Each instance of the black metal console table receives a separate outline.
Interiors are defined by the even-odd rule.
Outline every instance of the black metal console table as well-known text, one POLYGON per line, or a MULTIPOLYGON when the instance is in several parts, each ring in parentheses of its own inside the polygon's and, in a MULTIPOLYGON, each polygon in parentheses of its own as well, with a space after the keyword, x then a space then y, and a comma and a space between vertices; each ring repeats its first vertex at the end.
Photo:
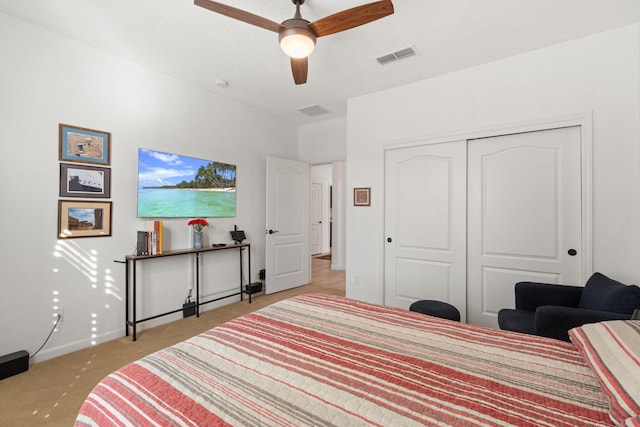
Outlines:
MULTIPOLYGON (((198 249, 190 249, 165 251, 161 254, 149 255, 132 255, 126 256, 124 262, 126 265, 125 272, 126 276, 125 303, 125 335, 129 337, 129 327, 132 331, 132 340, 136 342, 136 326, 140 323, 183 311, 182 307, 174 310, 141 319, 137 319, 136 306, 136 291, 137 283, 136 279, 137 273, 136 262, 144 260, 183 255, 191 255, 195 257, 195 308, 196 316, 199 317, 199 307, 206 304, 239 295, 242 301, 244 292, 243 285, 243 252, 246 247, 247 251, 248 261, 248 271, 247 282, 250 282, 251 274, 251 266, 250 243, 241 243, 239 244, 231 244, 226 246, 206 247, 198 249), (240 279, 239 292, 234 293, 202 302, 200 302, 199 287, 200 289, 199 277, 199 273, 201 258, 200 254, 204 252, 208 252, 238 249, 240 262, 240 279), (131 309, 130 306, 130 294, 131 296, 131 309), (130 313, 133 315, 130 320, 130 313)), ((251 292, 246 292, 249 296, 249 304, 252 301, 251 292)))

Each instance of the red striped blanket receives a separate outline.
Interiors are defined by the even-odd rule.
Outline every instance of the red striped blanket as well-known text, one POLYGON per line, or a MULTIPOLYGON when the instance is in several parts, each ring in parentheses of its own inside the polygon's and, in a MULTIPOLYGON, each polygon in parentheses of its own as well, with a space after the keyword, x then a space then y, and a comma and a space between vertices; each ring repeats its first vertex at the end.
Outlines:
POLYGON ((595 378, 574 346, 566 342, 461 324, 403 310, 369 304, 335 296, 308 294, 279 302, 221 325, 188 340, 145 357, 111 374, 95 387, 81 407, 75 426, 154 425, 212 426, 223 425, 250 426, 356 426, 360 425, 395 426, 444 425, 461 426, 533 425, 538 426, 588 426, 611 425, 608 415, 608 403, 595 378))

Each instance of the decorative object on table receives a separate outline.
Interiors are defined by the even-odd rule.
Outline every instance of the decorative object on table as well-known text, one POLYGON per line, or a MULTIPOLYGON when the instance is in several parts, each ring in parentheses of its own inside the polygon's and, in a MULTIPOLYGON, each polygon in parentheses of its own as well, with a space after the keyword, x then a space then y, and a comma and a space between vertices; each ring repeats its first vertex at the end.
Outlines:
POLYGON ((238 230, 237 225, 234 225, 234 230, 230 231, 230 234, 233 241, 237 244, 243 243, 241 242, 246 239, 246 237, 244 231, 240 230, 238 230))
POLYGON ((203 247, 203 231, 209 224, 206 219, 200 218, 196 218, 198 219, 193 219, 188 222, 188 226, 192 226, 193 235, 192 233, 193 241, 193 248, 198 249, 203 247))
POLYGON ((78 127, 74 127, 66 124, 59 124, 59 161, 65 161, 87 163, 94 163, 108 166, 110 163, 110 133, 101 131, 78 127))
POLYGON ((75 164, 60 163, 60 185, 59 196, 64 197, 103 198, 111 198, 110 194, 111 168, 106 168, 75 164))
POLYGON ((92 237, 102 237, 111 236, 112 201, 107 202, 59 200, 58 205, 58 212, 59 216, 58 225, 58 238, 65 239, 69 238, 92 237))
POLYGON ((354 188, 354 206, 370 206, 370 194, 371 190, 370 186, 365 188, 354 188))
POLYGON ((159 220, 152 221, 145 222, 145 230, 137 231, 137 246, 136 255, 155 255, 163 253, 163 242, 164 238, 163 235, 164 232, 163 221, 159 220))

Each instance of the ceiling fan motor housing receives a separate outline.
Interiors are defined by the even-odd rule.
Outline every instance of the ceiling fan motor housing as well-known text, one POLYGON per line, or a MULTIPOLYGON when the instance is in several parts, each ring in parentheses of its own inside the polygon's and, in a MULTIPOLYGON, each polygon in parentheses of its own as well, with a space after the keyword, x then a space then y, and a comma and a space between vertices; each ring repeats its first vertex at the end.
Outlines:
POLYGON ((316 41, 316 35, 309 26, 309 21, 301 18, 293 18, 282 22, 282 28, 279 32, 279 40, 281 47, 286 54, 293 58, 303 58, 308 56, 314 48, 316 41))

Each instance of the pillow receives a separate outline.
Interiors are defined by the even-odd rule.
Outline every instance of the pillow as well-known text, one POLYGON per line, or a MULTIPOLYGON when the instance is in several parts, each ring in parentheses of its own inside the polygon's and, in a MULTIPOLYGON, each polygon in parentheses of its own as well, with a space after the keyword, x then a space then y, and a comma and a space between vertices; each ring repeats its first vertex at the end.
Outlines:
POLYGON ((569 331, 570 340, 578 347, 586 362, 594 373, 610 402, 610 417, 615 424, 622 425, 636 425, 640 419, 640 320, 615 320, 582 325, 569 331))
POLYGON ((586 309, 613 312, 631 315, 635 308, 640 308, 640 288, 635 285, 626 285, 611 279, 604 275, 596 272, 590 278, 586 283, 577 307, 586 309))

